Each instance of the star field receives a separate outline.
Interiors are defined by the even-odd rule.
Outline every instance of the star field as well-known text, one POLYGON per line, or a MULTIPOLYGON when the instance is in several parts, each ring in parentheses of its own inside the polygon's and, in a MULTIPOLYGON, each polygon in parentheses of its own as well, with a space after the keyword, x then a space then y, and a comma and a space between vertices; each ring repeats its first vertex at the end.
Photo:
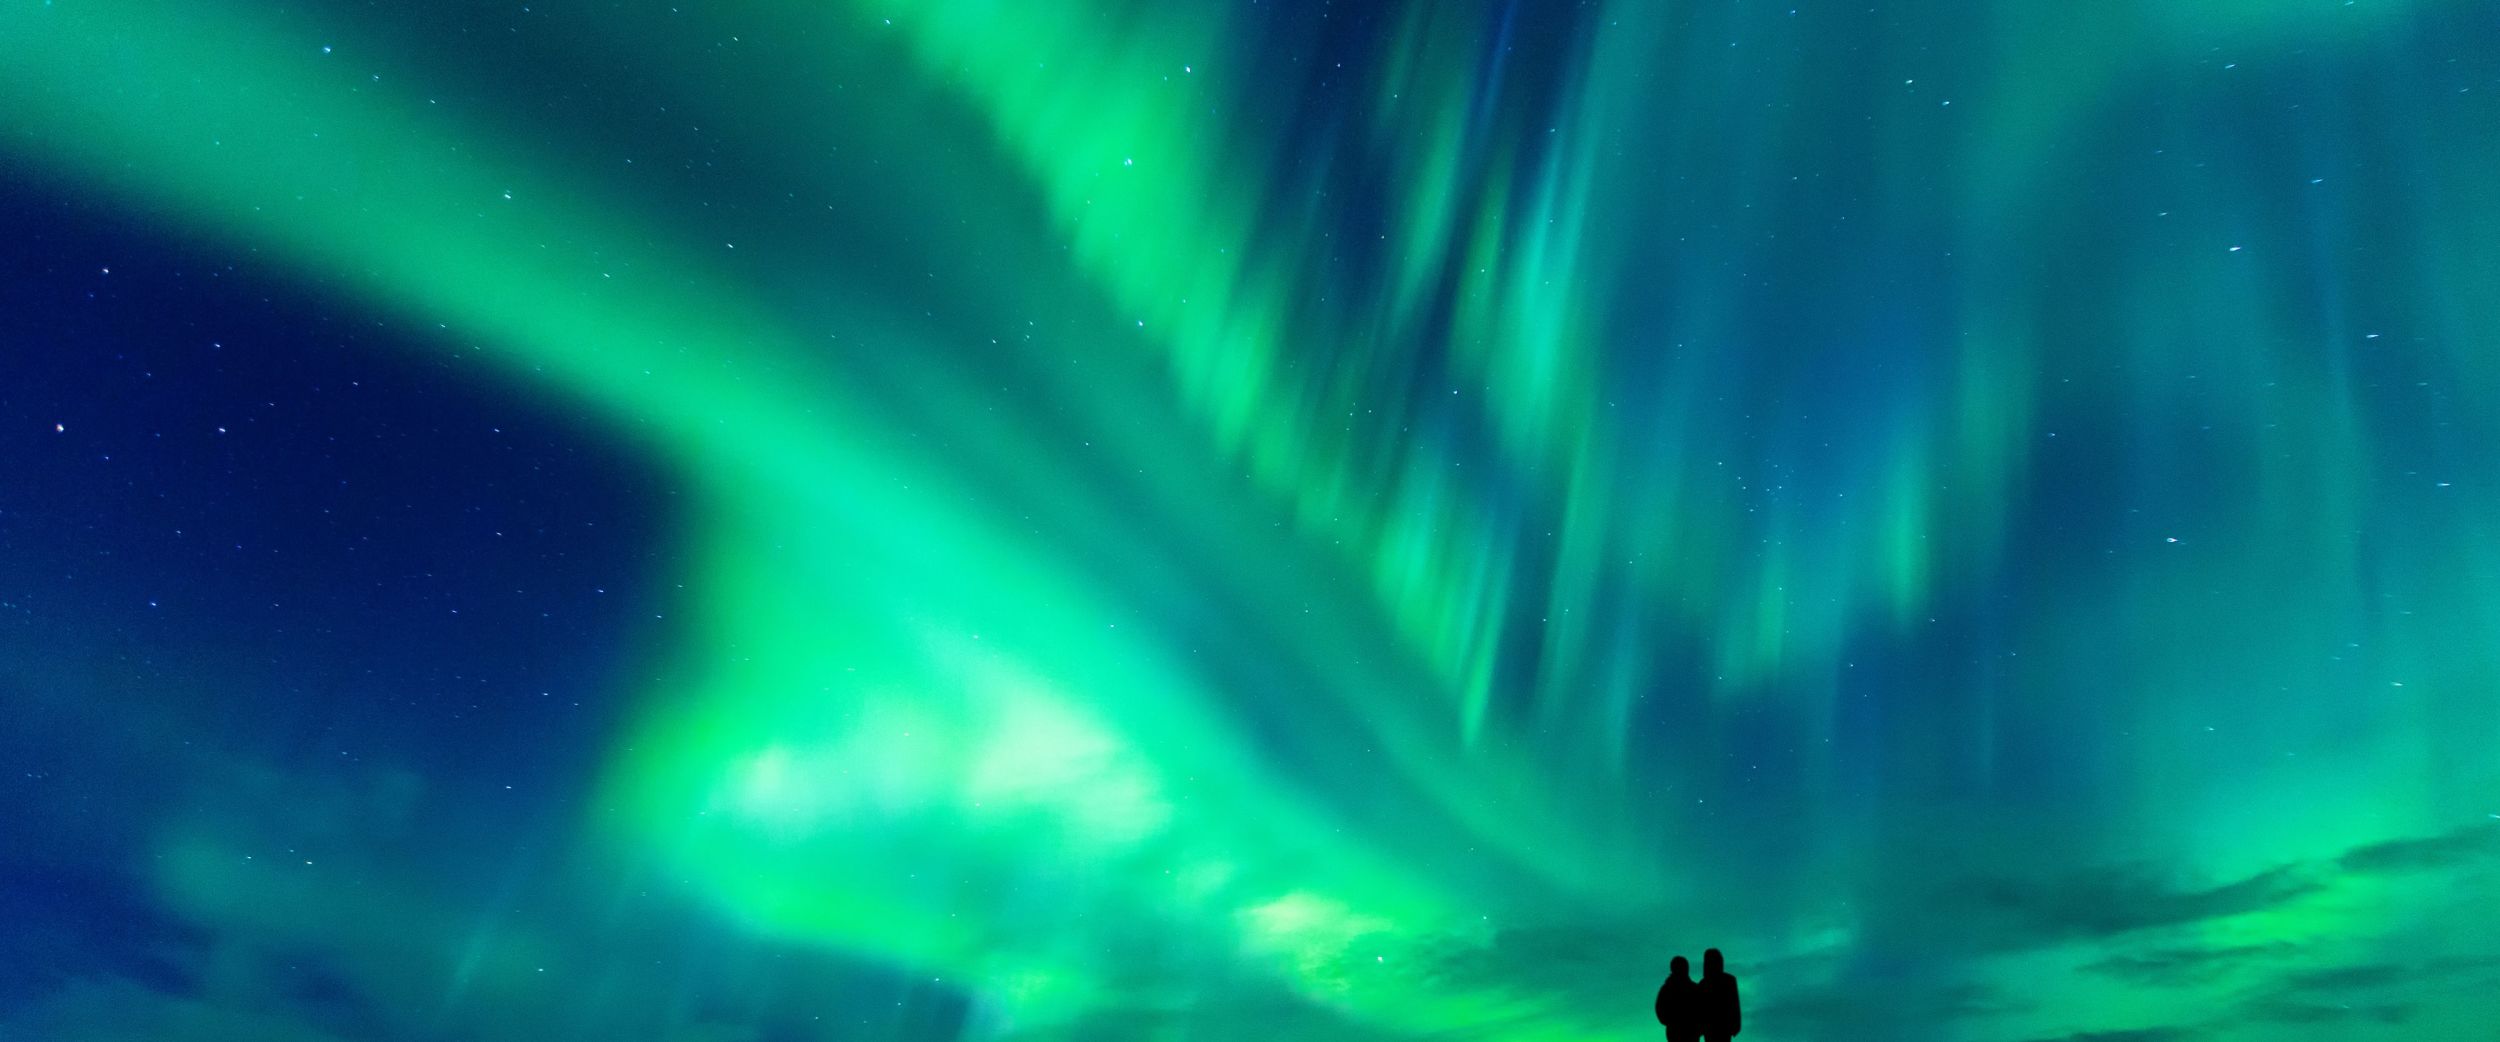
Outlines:
POLYGON ((2445 0, 1960 5, 1122 3, 193 5, 61 0, 0 9, 0 603, 1 1037, 57 1039, 1589 1040, 1643 1036, 1668 958, 1722 947, 1745 982, 1747 1038, 2152 1042, 2488 1036, 2500 907, 2500 344, 2500 42, 2479 5, 2445 0))

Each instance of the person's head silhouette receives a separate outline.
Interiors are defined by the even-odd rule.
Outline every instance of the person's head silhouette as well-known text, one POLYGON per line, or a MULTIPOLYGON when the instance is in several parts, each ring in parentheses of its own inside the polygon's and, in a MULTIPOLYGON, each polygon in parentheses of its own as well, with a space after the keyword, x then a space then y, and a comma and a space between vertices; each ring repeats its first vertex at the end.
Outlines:
POLYGON ((1684 956, 1676 956, 1671 961, 1671 972, 1673 977, 1679 979, 1689 979, 1690 966, 1689 962, 1684 956))
POLYGON ((1718 976, 1724 973, 1724 958, 1720 950, 1713 948, 1704 953, 1704 977, 1718 976))

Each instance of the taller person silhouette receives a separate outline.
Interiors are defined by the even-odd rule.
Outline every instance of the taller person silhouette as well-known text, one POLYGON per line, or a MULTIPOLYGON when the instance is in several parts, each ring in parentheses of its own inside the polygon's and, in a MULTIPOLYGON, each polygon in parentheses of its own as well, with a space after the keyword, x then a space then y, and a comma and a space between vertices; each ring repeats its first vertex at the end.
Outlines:
POLYGON ((1741 1008, 1736 978, 1725 972, 1723 954, 1713 947, 1705 952, 1703 976, 1694 989, 1694 1006, 1701 1034, 1709 1042, 1726 1042, 1741 1032, 1741 1008))
POLYGON ((1701 1033, 1696 982, 1691 979, 1689 961, 1680 955, 1671 960, 1671 974, 1658 990, 1654 1005, 1657 1019, 1664 1028, 1668 1042, 1697 1042, 1701 1033))

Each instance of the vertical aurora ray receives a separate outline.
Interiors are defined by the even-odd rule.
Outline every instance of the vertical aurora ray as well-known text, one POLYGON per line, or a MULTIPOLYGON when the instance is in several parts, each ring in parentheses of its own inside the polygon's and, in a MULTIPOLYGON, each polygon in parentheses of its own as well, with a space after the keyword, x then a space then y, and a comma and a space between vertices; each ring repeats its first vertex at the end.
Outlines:
MULTIPOLYGON (((529 45, 648 107, 567 129, 441 97, 563 101, 576 86, 515 69, 438 70, 462 39, 417 15, 71 2, 0 7, 0 153, 50 191, 110 199, 183 235, 262 251, 358 307, 437 332, 476 377, 574 401, 685 481, 683 594, 564 845, 582 890, 669 894, 740 936, 891 966, 966 997, 963 1022, 861 1037, 1623 1038, 1668 952, 1729 946, 1768 1038, 2324 1038, 2381 1020, 2445 1038, 2500 955, 2462 923, 2489 909, 2500 714, 2495 345, 2494 43, 2443 32, 2469 5, 2433 2, 1844 11, 1687 4, 1244 7, 939 1, 610 12, 529 45), (632 170, 629 151, 700 132, 681 169, 632 170), (347 23, 375 57, 340 62, 311 24, 347 23), (2341 972, 2361 1002, 2336 1005, 2302 989, 2341 972)), ((667 989, 572 912, 549 908, 453 942, 414 912, 393 921, 450 998, 419 999, 375 958, 344 972, 399 1029, 497 1036, 497 1007, 595 1033, 667 989), (572 1010, 530 977, 555 956, 601 967, 603 1011, 572 1010)), ((351 921, 359 892, 263 889, 212 823, 163 826, 147 878, 190 917, 345 949, 357 934, 266 910, 293 902, 351 921)), ((391 877, 411 907, 457 904, 414 871, 391 877)))

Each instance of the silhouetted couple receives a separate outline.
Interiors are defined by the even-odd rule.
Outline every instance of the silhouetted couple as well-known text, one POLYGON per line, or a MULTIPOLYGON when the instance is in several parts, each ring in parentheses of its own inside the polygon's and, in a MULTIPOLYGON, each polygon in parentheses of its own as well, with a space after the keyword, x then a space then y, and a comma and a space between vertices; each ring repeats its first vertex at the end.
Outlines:
POLYGON ((1725 972, 1723 954, 1715 948, 1705 952, 1703 977, 1697 982, 1689 977, 1690 965, 1684 957, 1676 956, 1671 963, 1672 974, 1660 987, 1655 1002, 1655 1012, 1670 1042, 1693 1042, 1697 1039, 1724 1042, 1741 1031, 1741 1012, 1736 978, 1725 972))

